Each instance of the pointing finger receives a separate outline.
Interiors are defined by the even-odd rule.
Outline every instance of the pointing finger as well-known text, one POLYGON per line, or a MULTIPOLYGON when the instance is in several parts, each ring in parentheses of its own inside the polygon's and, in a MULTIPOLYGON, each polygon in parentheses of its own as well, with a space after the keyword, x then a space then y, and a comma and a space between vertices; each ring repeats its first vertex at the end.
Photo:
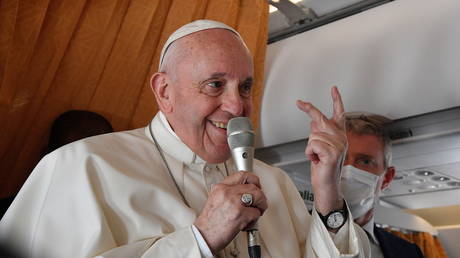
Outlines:
POLYGON ((331 90, 331 93, 333 101, 333 118, 336 122, 340 122, 343 119, 344 107, 342 99, 337 87, 338 86, 333 86, 331 90))
POLYGON ((324 121, 328 119, 322 114, 320 110, 318 110, 315 106, 308 102, 300 101, 302 100, 297 100, 296 105, 297 103, 297 107, 309 115, 312 120, 315 121, 319 122, 320 121, 324 121))

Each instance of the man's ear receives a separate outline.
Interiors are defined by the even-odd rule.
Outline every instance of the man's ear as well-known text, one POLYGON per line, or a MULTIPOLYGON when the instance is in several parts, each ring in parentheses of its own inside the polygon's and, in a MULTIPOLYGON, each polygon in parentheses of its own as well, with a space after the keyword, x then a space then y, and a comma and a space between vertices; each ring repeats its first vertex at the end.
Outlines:
POLYGON ((153 92, 155 96, 158 105, 161 111, 165 113, 169 113, 172 112, 172 105, 171 90, 168 84, 168 77, 166 73, 162 72, 157 72, 151 77, 150 84, 151 89, 153 92))
POLYGON ((391 167, 388 167, 385 173, 381 188, 382 190, 388 187, 391 182, 393 179, 395 175, 395 169, 392 165, 391 167))

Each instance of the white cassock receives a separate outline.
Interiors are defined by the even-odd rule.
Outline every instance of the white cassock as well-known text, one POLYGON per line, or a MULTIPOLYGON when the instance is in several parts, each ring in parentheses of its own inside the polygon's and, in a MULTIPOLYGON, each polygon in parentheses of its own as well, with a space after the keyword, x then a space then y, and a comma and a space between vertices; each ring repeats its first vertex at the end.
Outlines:
MULTIPOLYGON (((147 127, 134 130, 92 137, 65 146, 44 157, 31 174, 0 223, 0 237, 25 255, 35 257, 89 257, 93 256, 112 257, 200 257, 200 249, 191 226, 204 206, 211 185, 236 171, 232 160, 219 164, 208 164, 197 156, 171 132, 168 124, 157 115, 152 122, 152 129, 175 179, 190 206, 185 204, 172 180, 147 127)), ((295 186, 284 171, 255 160, 253 172, 259 176, 262 187, 268 201, 268 208, 258 223, 263 257, 368 257, 369 249, 367 235, 349 219, 337 234, 331 236, 314 210, 312 217, 308 212, 295 186)), ((247 233, 242 232, 217 256, 226 258, 247 257, 247 233)))

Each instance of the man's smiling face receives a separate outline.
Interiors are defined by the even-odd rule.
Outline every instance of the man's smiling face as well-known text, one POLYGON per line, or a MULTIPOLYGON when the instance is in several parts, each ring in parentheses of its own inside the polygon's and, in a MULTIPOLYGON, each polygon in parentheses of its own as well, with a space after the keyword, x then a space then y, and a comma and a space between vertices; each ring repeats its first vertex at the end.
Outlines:
POLYGON ((252 108, 251 89, 253 82, 253 64, 248 50, 234 33, 223 29, 209 29, 192 34, 180 39, 172 45, 171 51, 174 56, 168 60, 168 68, 166 72, 170 78, 168 86, 172 105, 170 112, 164 112, 173 129, 180 139, 200 157, 210 163, 218 163, 227 160, 230 156, 230 151, 227 142, 226 127, 229 120, 234 117, 243 116, 249 116, 252 108))

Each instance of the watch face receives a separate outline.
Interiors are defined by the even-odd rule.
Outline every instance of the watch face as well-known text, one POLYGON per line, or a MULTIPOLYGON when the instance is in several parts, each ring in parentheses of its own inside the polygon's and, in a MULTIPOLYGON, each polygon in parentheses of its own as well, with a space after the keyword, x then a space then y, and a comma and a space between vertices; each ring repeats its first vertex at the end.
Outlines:
POLYGON ((339 228, 344 222, 344 216, 339 212, 335 212, 331 214, 330 214, 327 219, 327 223, 328 227, 329 227, 333 229, 339 228))

